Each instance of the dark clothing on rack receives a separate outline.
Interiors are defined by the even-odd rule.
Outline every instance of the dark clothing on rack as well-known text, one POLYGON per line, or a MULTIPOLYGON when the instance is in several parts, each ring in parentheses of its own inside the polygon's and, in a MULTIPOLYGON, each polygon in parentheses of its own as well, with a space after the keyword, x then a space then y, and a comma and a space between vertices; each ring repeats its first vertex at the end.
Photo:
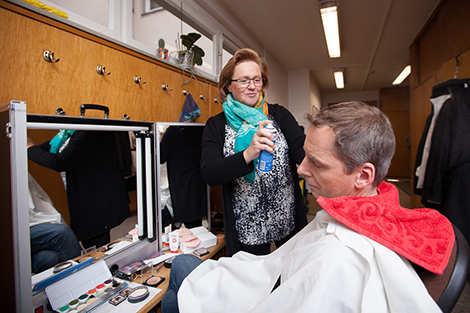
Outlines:
MULTIPOLYGON (((101 131, 76 131, 71 137, 69 142, 61 152, 55 153, 49 153, 50 146, 49 141, 37 146, 33 146, 28 149, 28 157, 35 163, 59 172, 65 172, 66 180, 67 199, 70 215, 70 226, 76 234, 79 240, 87 242, 93 246, 93 237, 102 238, 108 236, 110 229, 122 223, 129 216, 129 199, 117 156, 116 138, 113 132, 101 131)), ((100 240, 97 245, 101 244, 100 240)))
MULTIPOLYGON (((224 230, 228 256, 232 255, 240 250, 240 246, 235 224, 235 218, 233 210, 233 189, 235 185, 235 180, 253 171, 254 169, 254 162, 246 164, 242 151, 229 157, 224 157, 225 127, 227 122, 224 111, 208 120, 203 135, 203 154, 201 160, 201 168, 205 181, 210 185, 222 185, 222 199, 224 211, 224 230)), ((285 137, 289 147, 289 151, 291 171, 295 181, 294 187, 295 199, 295 228, 291 235, 295 234, 299 231, 307 224, 306 209, 303 200, 298 178, 297 169, 296 165, 301 163, 305 155, 303 148, 305 136, 295 119, 289 111, 283 107, 277 104, 268 104, 269 111, 269 115, 273 117, 281 129, 285 137)))
POLYGON ((160 164, 167 162, 167 166, 169 186, 170 193, 173 210, 173 221, 179 223, 184 223, 187 228, 201 225, 202 218, 207 216, 208 202, 208 189, 207 185, 202 178, 200 167, 201 149, 201 144, 203 125, 196 126, 192 125, 177 126, 173 125, 168 127, 164 134, 160 143, 160 164))
MULTIPOLYGON (((424 175, 422 187, 417 185, 419 177, 415 176, 414 185, 414 192, 421 195, 423 204, 427 207, 438 209, 442 213, 454 224, 458 227, 468 240, 470 240, 470 209, 467 202, 470 192, 470 79, 453 79, 434 86, 431 100, 441 97, 444 101, 436 118, 430 142, 428 159, 423 171, 424 175)), ((432 119, 437 113, 434 107, 433 111, 427 119, 425 129, 418 148, 415 170, 422 165, 423 157, 426 153, 425 144, 426 138, 432 126, 432 119)))

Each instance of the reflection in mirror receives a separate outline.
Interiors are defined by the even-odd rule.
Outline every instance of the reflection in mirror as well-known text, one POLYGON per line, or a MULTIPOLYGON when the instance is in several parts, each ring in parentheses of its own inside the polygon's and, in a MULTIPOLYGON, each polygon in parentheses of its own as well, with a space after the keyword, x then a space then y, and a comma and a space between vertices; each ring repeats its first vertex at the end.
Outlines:
MULTIPOLYGON (((105 247, 116 238, 110 238, 110 230, 119 225, 130 215, 130 200, 129 193, 133 194, 136 188, 135 179, 135 168, 132 161, 132 132, 118 132, 81 130, 73 131, 29 130, 28 135, 28 153, 30 169, 30 224, 32 271, 37 274, 58 263, 79 256, 81 248, 105 247)), ((124 237, 130 229, 124 228, 118 236, 124 237)), ((130 222, 127 227, 134 227, 135 223, 130 222)))
POLYGON ((158 180, 160 184, 158 199, 159 209, 162 213, 162 225, 165 226, 171 223, 177 227, 184 223, 185 227, 190 228, 200 226, 204 226, 210 229, 210 213, 209 188, 202 178, 200 170, 201 144, 204 124, 200 123, 157 123, 157 128, 159 132, 160 143, 158 148, 159 154, 157 155, 160 166, 158 170, 158 180))

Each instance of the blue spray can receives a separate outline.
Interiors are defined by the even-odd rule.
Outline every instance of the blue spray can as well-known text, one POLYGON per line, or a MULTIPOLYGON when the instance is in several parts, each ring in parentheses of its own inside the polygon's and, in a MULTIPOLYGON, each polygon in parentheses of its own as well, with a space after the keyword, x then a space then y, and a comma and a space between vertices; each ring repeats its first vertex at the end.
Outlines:
MULTIPOLYGON (((272 154, 265 150, 263 150, 260 152, 258 164, 258 169, 263 172, 269 172, 272 170, 273 160, 273 154, 272 154)), ((277 138, 277 132, 273 125, 268 123, 265 127, 266 130, 270 131, 274 139, 274 144, 277 138)))

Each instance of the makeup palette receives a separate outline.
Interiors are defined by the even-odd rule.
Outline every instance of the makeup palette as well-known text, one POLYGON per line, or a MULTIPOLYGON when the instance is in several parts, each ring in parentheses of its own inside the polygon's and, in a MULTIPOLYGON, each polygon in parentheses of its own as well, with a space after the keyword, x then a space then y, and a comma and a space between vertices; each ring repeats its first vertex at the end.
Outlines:
POLYGON ((133 274, 138 273, 145 265, 145 263, 141 261, 137 261, 130 264, 119 269, 118 270, 115 275, 119 278, 128 280, 132 280, 133 274))
POLYGON ((107 301, 111 304, 115 306, 116 306, 122 302, 126 299, 126 297, 120 294, 118 294, 116 295, 109 300, 107 301))
POLYGON ((87 294, 89 297, 94 296, 96 295, 97 291, 94 287, 93 289, 90 289, 87 293, 87 294))
POLYGON ((56 274, 68 268, 72 267, 73 264, 72 261, 64 261, 66 262, 59 263, 55 265, 53 269, 53 273, 56 274))
POLYGON ((139 287, 132 288, 129 292, 128 297, 128 301, 131 303, 138 303, 144 300, 149 296, 149 292, 148 287, 144 286, 137 286, 139 287))
POLYGON ((109 279, 105 281, 104 284, 106 287, 112 287, 113 283, 113 279, 109 279))
POLYGON ((69 305, 70 309, 76 309, 78 307, 79 301, 78 299, 73 299, 75 300, 70 301, 68 305, 69 305))
POLYGON ((167 268, 171 268, 172 263, 174 259, 177 256, 172 256, 174 257, 171 257, 165 260, 164 262, 164 266, 167 268))
POLYGON ((80 311, 86 308, 87 306, 87 304, 85 303, 80 304, 77 308, 77 311, 80 311))
POLYGON ((96 297, 98 297, 102 294, 103 294, 105 289, 105 285, 104 284, 100 284, 96 286, 96 297))
POLYGON ((79 303, 85 303, 87 300, 89 296, 87 295, 89 294, 81 294, 83 295, 79 296, 78 301, 79 299, 79 303))
POLYGON ((164 277, 156 276, 151 276, 143 283, 146 285, 152 287, 156 287, 166 279, 164 277))

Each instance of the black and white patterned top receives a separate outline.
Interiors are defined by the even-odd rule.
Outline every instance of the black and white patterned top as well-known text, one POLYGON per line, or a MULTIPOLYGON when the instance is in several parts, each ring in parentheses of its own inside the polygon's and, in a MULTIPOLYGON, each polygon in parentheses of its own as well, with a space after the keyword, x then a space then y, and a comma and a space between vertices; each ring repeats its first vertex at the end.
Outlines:
MULTIPOLYGON (((272 172, 261 172, 256 168, 256 177, 253 184, 248 183, 243 176, 235 180, 235 187, 233 191, 233 207, 236 229, 239 241, 245 244, 252 245, 264 244, 280 240, 290 234, 295 229, 294 214, 295 207, 294 188, 294 179, 291 170, 289 155, 289 149, 285 138, 279 127, 271 116, 267 116, 273 123, 278 133, 273 161, 272 172)), ((234 147, 236 132, 227 122, 225 129, 224 157, 234 155, 234 147)))

